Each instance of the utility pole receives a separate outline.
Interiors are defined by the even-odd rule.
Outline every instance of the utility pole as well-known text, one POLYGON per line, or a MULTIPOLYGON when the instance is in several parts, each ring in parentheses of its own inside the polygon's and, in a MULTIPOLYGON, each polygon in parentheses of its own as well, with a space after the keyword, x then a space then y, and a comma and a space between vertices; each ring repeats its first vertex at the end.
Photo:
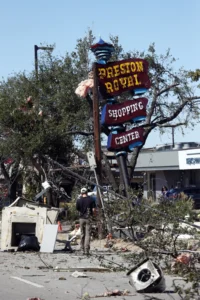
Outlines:
MULTIPOLYGON (((34 52, 35 68, 36 81, 38 84, 38 78, 39 80, 38 75, 38 50, 42 50, 53 51, 54 48, 52 47, 40 47, 36 45, 34 45, 34 52)), ((37 107, 39 113, 39 107, 40 105, 39 94, 37 98, 37 107)))
POLYGON ((175 129, 176 128, 172 127, 172 148, 176 147, 175 146, 175 131, 174 133, 175 129))
MULTIPOLYGON (((38 73, 38 50, 45 50, 52 51, 53 49, 53 47, 40 47, 36 45, 34 45, 34 53, 35 69, 36 83, 37 89, 38 87, 38 78, 39 80, 38 73)), ((48 205, 51 205, 52 203, 52 192, 53 191, 49 190, 46 192, 47 200, 48 205)), ((38 93, 37 91, 37 103, 36 108, 38 111, 39 114, 40 106, 39 91, 38 93)), ((41 180, 43 183, 44 179, 44 177, 42 174, 41 176, 41 180)))
POLYGON ((38 46, 36 45, 34 45, 34 53, 35 67, 35 71, 36 79, 38 82, 38 56, 37 52, 38 50, 38 46))

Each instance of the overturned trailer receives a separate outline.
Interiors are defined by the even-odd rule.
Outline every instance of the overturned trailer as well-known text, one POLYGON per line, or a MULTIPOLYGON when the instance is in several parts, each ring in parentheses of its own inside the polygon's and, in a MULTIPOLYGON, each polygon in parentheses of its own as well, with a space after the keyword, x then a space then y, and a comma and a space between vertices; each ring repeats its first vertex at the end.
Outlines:
POLYGON ((59 208, 42 207, 35 202, 26 200, 21 198, 17 198, 9 207, 5 207, 2 211, 1 241, 1 251, 17 250, 20 240, 22 235, 35 236, 37 237, 39 243, 41 243, 43 238, 44 226, 46 224, 55 224, 59 213, 59 208))

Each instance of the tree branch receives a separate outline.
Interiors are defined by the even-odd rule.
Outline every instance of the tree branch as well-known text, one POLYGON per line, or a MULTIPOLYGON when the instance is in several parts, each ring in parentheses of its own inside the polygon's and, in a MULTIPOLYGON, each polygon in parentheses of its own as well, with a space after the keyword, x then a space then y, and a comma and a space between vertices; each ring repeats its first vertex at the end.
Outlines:
POLYGON ((175 111, 171 116, 163 119, 159 121, 155 124, 155 127, 169 122, 173 120, 180 114, 183 109, 187 104, 188 102, 198 99, 200 99, 200 97, 196 96, 195 97, 185 98, 185 99, 182 103, 175 111))
POLYGON ((157 127, 164 128, 174 128, 185 125, 185 122, 178 122, 180 123, 172 124, 165 124, 157 127))
MULTIPOLYGON (((75 134, 77 135, 90 136, 94 135, 94 132, 93 131, 89 132, 81 131, 70 131, 66 132, 62 135, 69 135, 67 134, 75 135, 75 134)), ((106 134, 108 136, 110 134, 110 130, 108 128, 104 127, 102 127, 102 133, 106 134)))
POLYGON ((155 106, 157 99, 156 94, 154 94, 150 109, 146 119, 146 123, 149 124, 150 124, 151 118, 153 114, 155 106))
POLYGON ((93 130, 92 132, 77 131, 70 131, 65 133, 64 134, 64 135, 68 135, 69 134, 73 135, 78 134, 76 135, 90 136, 94 134, 93 130))
POLYGON ((152 115, 153 115, 154 109, 157 101, 157 97, 173 88, 179 85, 178 83, 175 83, 171 85, 166 87, 167 88, 163 89, 157 93, 155 92, 153 96, 153 98, 150 109, 149 113, 147 117, 147 123, 150 123, 152 115))
POLYGON ((175 83, 171 85, 160 91, 156 94, 156 98, 157 97, 166 92, 175 87, 179 85, 179 83, 175 83))

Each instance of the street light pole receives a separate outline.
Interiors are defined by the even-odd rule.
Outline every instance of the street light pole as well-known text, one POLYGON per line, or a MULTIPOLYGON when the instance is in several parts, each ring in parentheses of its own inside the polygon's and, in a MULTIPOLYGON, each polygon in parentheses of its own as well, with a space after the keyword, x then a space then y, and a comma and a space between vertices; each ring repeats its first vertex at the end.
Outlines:
POLYGON ((36 45, 34 45, 34 50, 35 66, 35 73, 37 81, 38 79, 38 52, 37 54, 38 50, 47 50, 51 51, 55 48, 51 47, 40 47, 36 45))
POLYGON ((36 80, 38 80, 38 54, 37 56, 38 46, 36 45, 34 45, 34 51, 35 65, 35 70, 36 80))
MULTIPOLYGON (((51 51, 54 49, 51 47, 39 47, 36 45, 34 45, 34 51, 35 67, 36 84, 37 87, 38 85, 38 78, 39 80, 38 71, 38 50, 47 50, 51 51)), ((52 205, 52 195, 51 190, 50 190, 46 192, 47 199, 47 203, 50 205, 52 205)), ((37 92, 37 107, 39 113, 40 100, 39 99, 39 92, 37 92)), ((43 175, 41 175, 41 181, 43 182, 44 180, 43 175)))
POLYGON ((175 127, 172 127, 172 148, 176 147, 175 146, 175 127))
MULTIPOLYGON (((46 50, 51 51, 55 48, 51 47, 40 47, 36 45, 34 45, 34 51, 35 67, 35 73, 37 84, 38 82, 38 50, 46 50)), ((39 111, 39 94, 38 97, 38 104, 37 102, 38 109, 38 113, 39 111)))

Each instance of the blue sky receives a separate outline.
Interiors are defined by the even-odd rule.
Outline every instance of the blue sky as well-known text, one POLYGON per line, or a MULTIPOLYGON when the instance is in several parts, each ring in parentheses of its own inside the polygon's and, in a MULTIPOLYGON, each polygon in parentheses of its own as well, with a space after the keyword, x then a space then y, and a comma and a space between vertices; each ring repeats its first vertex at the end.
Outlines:
MULTIPOLYGON (((34 45, 40 45, 41 43, 56 44, 54 54, 62 55, 67 51, 72 51, 76 44, 76 40, 84 36, 88 28, 91 28, 97 37, 101 36, 105 40, 109 41, 109 34, 118 35, 121 43, 125 50, 146 50, 151 42, 155 42, 158 53, 163 53, 166 49, 170 48, 174 57, 178 58, 177 67, 183 66, 186 69, 192 69, 199 68, 200 44, 199 34, 200 22, 199 14, 200 10, 200 0, 142 0, 138 1, 134 0, 128 0, 124 1, 116 0, 100 0, 102 1, 82 0, 36 0, 32 1, 22 0, 1 1, 0 9, 1 13, 0 23, 1 33, 0 62, 0 79, 5 78, 11 74, 21 71, 31 71, 34 67, 34 45)), ((195 141, 200 142, 199 132, 200 126, 197 126, 193 131, 187 130, 183 136, 176 132, 175 141, 195 141)), ((153 146, 157 144, 166 143, 171 141, 171 134, 166 134, 160 138, 158 134, 152 134, 145 146, 153 146)))

